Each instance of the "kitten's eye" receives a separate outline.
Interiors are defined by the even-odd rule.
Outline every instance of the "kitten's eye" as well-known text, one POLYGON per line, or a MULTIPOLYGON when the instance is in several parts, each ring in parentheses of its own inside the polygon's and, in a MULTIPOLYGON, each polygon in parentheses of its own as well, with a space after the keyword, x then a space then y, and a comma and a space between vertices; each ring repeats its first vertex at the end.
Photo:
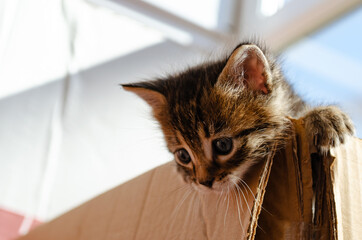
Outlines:
POLYGON ((188 164, 191 160, 191 158, 188 152, 184 149, 180 149, 176 151, 176 155, 180 162, 182 162, 184 164, 188 164))
POLYGON ((233 145, 232 139, 230 138, 219 138, 221 139, 217 139, 212 142, 214 151, 219 155, 226 155, 230 153, 232 149, 233 145))

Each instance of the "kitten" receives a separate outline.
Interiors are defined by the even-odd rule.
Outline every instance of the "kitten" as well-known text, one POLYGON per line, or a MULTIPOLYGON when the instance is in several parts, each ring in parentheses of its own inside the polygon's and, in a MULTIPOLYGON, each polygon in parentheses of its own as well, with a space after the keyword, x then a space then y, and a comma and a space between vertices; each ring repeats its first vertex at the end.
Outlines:
POLYGON ((344 142, 346 135, 353 135, 353 126, 348 116, 333 106, 310 108, 303 101, 292 89, 285 80, 275 59, 264 49, 252 43, 244 43, 237 46, 228 58, 196 66, 178 74, 148 82, 135 83, 122 85, 124 89, 135 93, 142 98, 152 107, 154 116, 160 124, 169 150, 174 154, 178 169, 183 175, 185 180, 201 188, 211 189, 218 191, 239 181, 252 165, 261 161, 271 152, 274 146, 283 146, 290 129, 290 122, 287 117, 303 118, 307 129, 315 144, 321 150, 327 151, 331 147, 344 142))

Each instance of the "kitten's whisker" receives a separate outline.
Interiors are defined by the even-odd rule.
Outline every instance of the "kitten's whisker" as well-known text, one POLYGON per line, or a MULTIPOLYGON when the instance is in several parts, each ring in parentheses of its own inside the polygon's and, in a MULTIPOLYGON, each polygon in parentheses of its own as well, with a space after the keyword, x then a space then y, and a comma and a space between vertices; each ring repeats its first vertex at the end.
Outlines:
POLYGON ((252 213, 250 208, 248 204, 248 202, 243 191, 242 190, 238 185, 237 182, 235 185, 238 190, 240 190, 241 193, 245 201, 245 203, 249 211, 250 215, 251 218, 252 214, 252 213))
POLYGON ((188 188, 192 190, 190 185, 189 184, 185 184, 179 187, 177 187, 169 192, 170 196, 172 194, 175 194, 177 192, 188 188))
POLYGON ((225 205, 228 193, 229 192, 225 192, 224 196, 223 205, 225 205))
POLYGON ((191 193, 193 192, 191 188, 188 188, 190 189, 186 192, 185 193, 183 196, 183 197, 178 204, 174 210, 171 216, 171 218, 175 218, 176 217, 179 210, 184 202, 191 193))
POLYGON ((246 182, 241 179, 240 180, 239 182, 240 184, 245 190, 247 194, 248 195, 249 195, 249 191, 250 192, 254 200, 256 200, 256 197, 246 182))
MULTIPOLYGON (((236 185, 235 188, 237 191, 239 198, 240 202, 240 206, 242 206, 242 200, 240 194, 240 190, 242 192, 239 186, 236 185)), ((241 207, 242 212, 244 213, 244 209, 241 207)))
MULTIPOLYGON (((254 198, 254 201, 256 201, 256 198, 252 192, 250 188, 244 180, 240 179, 241 180, 240 182, 244 188, 245 190, 245 186, 243 185, 246 185, 252 194, 254 198)), ((270 212, 266 210, 262 205, 261 208, 270 214, 271 214, 270 212)), ((257 226, 265 233, 265 231, 260 227, 258 223, 257 222, 257 226)), ((252 214, 248 205, 247 204, 251 217, 252 215, 252 214)), ((241 190, 239 186, 236 188, 239 188, 241 190)), ((242 193, 244 196, 243 192, 242 193)), ((245 195, 244 198, 245 200, 245 195)))
POLYGON ((217 204, 217 210, 220 203, 221 198, 223 194, 224 189, 222 189, 221 194, 220 192, 217 202, 216 206, 217 204))
POLYGON ((257 222, 257 227, 261 230, 262 230, 263 233, 266 234, 266 232, 257 222))
MULTIPOLYGON (((199 202, 198 200, 198 205, 196 208, 196 198, 198 198, 199 200, 197 193, 198 192, 193 191, 193 195, 191 200, 192 208, 191 207, 188 209, 191 209, 191 213, 190 215, 191 219, 190 223, 191 221, 191 226, 195 225, 193 224, 195 219, 196 213, 195 209, 197 210, 199 207, 199 202)), ((190 232, 191 236, 193 233, 194 232, 190 232)), ((189 238, 188 235, 187 238, 189 238)))
POLYGON ((253 192, 249 186, 242 178, 235 176, 237 179, 239 184, 240 183, 246 191, 247 195, 249 190, 251 194, 252 195, 254 200, 256 200, 256 198, 253 192))
MULTIPOLYGON (((240 190, 241 192, 240 188, 236 188, 236 190, 237 190, 240 202, 240 206, 241 206, 242 213, 244 213, 244 208, 242 206, 242 200, 240 194, 240 190)), ((245 229, 242 230, 245 231, 245 229)))
POLYGON ((172 231, 173 226, 175 223, 176 218, 180 208, 183 203, 187 198, 193 191, 192 190, 194 189, 190 188, 183 194, 183 196, 174 210, 173 210, 169 219, 170 219, 170 225, 166 236, 169 236, 171 231, 172 231))
MULTIPOLYGON (((197 213, 197 214, 201 213, 199 212, 202 211, 202 206, 201 199, 199 195, 200 194, 196 194, 197 202, 197 208, 196 208, 198 212, 197 213)), ((195 228, 194 232, 198 230, 199 229, 195 228)))
POLYGON ((223 204, 225 204, 227 196, 227 193, 225 193, 224 198, 223 204))
POLYGON ((237 202, 238 217, 240 225, 241 228, 244 233, 244 229, 242 225, 241 216, 240 211, 239 200, 236 194, 235 189, 234 187, 233 189, 232 189, 235 196, 236 204, 237 202))
MULTIPOLYGON (((187 189, 192 191, 193 190, 190 185, 186 184, 182 186, 181 186, 167 192, 169 194, 165 194, 161 196, 159 196, 160 200, 159 202, 160 204, 156 205, 153 210, 154 212, 158 212, 160 208, 164 207, 161 204, 162 202, 166 201, 174 196, 172 195, 179 191, 186 191, 183 193, 183 197, 186 194, 187 190, 187 189)), ((171 216, 172 218, 172 215, 171 216)))
POLYGON ((229 206, 229 198, 230 190, 228 185, 227 199, 227 206, 226 211, 224 217, 224 226, 226 226, 226 217, 228 212, 229 206))
MULTIPOLYGON (((236 186, 237 191, 238 189, 238 193, 241 192, 241 194, 242 194, 245 201, 245 203, 249 211, 250 215, 250 217, 252 217, 252 213, 250 209, 247 201, 243 192, 239 186, 236 186)), ((257 226, 260 228, 261 228, 258 224, 257 222, 257 226)), ((240 195, 239 196, 241 199, 240 195)))
MULTIPOLYGON (((256 200, 256 198, 254 194, 246 182, 240 178, 240 182, 241 184, 244 188, 245 190, 245 185, 251 193, 254 199, 255 202, 256 200)), ((260 207, 269 214, 273 216, 273 214, 267 210, 267 209, 262 206, 260 207)))
POLYGON ((247 183, 241 178, 239 178, 242 184, 247 187, 247 188, 253 196, 255 200, 255 198, 256 198, 253 192, 247 183))

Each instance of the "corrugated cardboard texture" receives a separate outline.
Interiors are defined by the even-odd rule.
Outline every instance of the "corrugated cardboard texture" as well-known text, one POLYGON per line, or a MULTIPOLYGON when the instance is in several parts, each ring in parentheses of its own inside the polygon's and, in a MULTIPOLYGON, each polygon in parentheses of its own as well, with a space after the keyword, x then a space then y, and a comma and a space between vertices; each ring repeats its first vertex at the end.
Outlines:
POLYGON ((231 191, 229 195, 207 194, 199 193, 184 183, 176 172, 173 163, 165 164, 105 193, 56 219, 35 229, 21 240, 64 239, 85 239, 89 240, 98 239, 256 239, 335 239, 357 239, 361 234, 361 187, 361 164, 358 160, 362 146, 361 141, 353 138, 349 143, 334 152, 336 159, 330 156, 324 157, 314 153, 313 148, 309 146, 303 126, 303 122, 293 120, 295 130, 285 148, 278 151, 266 161, 255 166, 245 180, 250 187, 250 191, 245 185, 240 187, 243 192, 231 191), (332 186, 332 178, 336 184, 332 186))

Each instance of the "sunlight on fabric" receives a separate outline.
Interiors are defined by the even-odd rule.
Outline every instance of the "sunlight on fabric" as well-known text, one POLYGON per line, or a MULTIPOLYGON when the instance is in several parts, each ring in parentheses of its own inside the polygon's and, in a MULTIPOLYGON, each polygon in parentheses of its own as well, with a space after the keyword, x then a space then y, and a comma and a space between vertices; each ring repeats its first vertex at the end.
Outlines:
POLYGON ((126 17, 118 15, 109 10, 92 5, 83 0, 63 1, 49 1, 37 0, 29 2, 25 1, 20 4, 15 1, 6 0, 1 5, 10 10, 0 16, 1 36, 0 53, 0 79, 1 83, 0 94, 1 98, 59 79, 66 74, 70 59, 73 57, 73 62, 79 70, 88 68, 163 41, 163 37, 161 33, 126 17), (71 48, 76 49, 72 54, 71 48))
POLYGON ((260 12, 261 12, 263 16, 268 17, 275 15, 276 13, 284 7, 287 2, 292 1, 290 0, 261 0, 260 7, 260 12))
POLYGON ((177 0, 142 0, 148 2, 157 6, 163 9, 171 12, 186 19, 196 23, 206 28, 213 29, 217 28, 219 13, 220 9, 219 8, 221 0, 208 0, 207 3, 204 1, 185 0, 181 1, 177 0))

